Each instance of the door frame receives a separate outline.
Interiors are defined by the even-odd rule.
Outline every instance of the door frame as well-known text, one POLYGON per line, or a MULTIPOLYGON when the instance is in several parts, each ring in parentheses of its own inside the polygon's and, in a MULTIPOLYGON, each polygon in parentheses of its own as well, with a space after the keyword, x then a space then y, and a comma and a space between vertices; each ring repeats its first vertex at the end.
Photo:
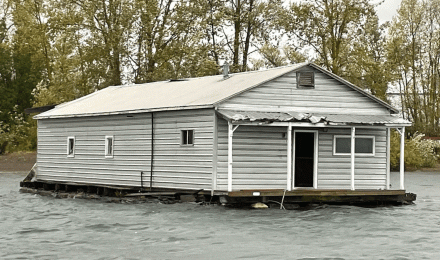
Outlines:
MULTIPOLYGON (((295 146, 296 134, 298 132, 303 132, 314 133, 314 149, 313 176, 313 189, 317 189, 318 184, 317 180, 318 166, 318 139, 319 131, 317 130, 309 130, 293 129, 292 152, 292 179, 291 177, 292 182, 291 184, 292 189, 298 189, 295 186, 295 172, 296 144, 295 146)), ((299 188, 305 188, 307 189, 309 187, 297 187, 299 188)))

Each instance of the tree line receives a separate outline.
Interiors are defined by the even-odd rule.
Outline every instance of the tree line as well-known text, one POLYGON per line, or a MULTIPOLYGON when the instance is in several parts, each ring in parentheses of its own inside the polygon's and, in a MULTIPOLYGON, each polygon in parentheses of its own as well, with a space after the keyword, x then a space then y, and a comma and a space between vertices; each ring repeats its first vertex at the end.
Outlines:
MULTIPOLYGON (((237 72, 279 66, 306 61, 312 61, 386 101, 388 90, 396 91, 402 106, 404 115, 415 122, 410 132, 419 131, 433 136, 440 135, 439 128, 440 106, 438 101, 440 49, 440 0, 403 0, 397 14, 390 23, 379 24, 375 1, 365 0, 309 0, 292 2, 281 0, 0 0, 0 151, 17 147, 24 137, 35 136, 35 125, 24 113, 25 108, 61 103, 75 99, 111 85, 142 83, 171 79, 219 74, 223 63, 230 62, 232 72, 237 72)), ((29 147, 34 147, 35 142, 27 142, 29 147)))

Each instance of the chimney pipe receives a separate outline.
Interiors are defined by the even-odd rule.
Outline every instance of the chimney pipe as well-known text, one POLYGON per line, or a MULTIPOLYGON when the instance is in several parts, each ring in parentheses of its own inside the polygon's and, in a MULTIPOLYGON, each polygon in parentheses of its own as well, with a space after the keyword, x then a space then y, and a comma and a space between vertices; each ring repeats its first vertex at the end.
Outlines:
POLYGON ((225 62, 223 65, 223 75, 224 79, 228 78, 229 76, 229 66, 228 62, 225 62))

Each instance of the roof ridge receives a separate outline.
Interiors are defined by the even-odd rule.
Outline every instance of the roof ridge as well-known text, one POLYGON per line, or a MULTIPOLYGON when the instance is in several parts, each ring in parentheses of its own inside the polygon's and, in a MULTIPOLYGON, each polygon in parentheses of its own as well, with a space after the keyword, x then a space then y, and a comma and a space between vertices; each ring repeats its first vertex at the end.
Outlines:
MULTIPOLYGON (((274 70, 282 69, 286 68, 291 67, 301 66, 310 64, 310 62, 304 62, 300 63, 290 64, 286 65, 277 67, 270 68, 266 68, 261 70, 251 70, 247 71, 230 73, 229 77, 236 75, 248 74, 253 73, 264 72, 274 70)), ((166 83, 183 82, 181 81, 176 81, 170 82, 170 78, 166 80, 154 81, 150 82, 140 83, 135 83, 126 85, 122 85, 112 86, 110 87, 120 88, 131 87, 145 85, 159 83, 166 83)), ((184 81, 188 81, 206 78, 213 77, 221 77, 223 80, 223 75, 221 74, 217 74, 215 75, 209 75, 196 77, 180 78, 180 79, 184 81)))
POLYGON ((254 73, 267 71, 281 69, 292 67, 300 66, 310 64, 310 62, 303 62, 301 63, 290 64, 286 65, 277 67, 270 68, 266 68, 261 70, 253 70, 241 72, 232 73, 229 75, 241 74, 254 73))

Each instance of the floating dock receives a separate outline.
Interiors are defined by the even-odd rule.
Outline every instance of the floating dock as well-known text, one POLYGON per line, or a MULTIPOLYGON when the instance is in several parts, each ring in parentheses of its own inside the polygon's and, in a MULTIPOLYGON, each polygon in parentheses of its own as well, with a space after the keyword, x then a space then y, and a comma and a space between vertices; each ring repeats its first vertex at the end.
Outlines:
POLYGON ((289 205, 298 205, 303 206, 313 204, 363 205, 403 205, 412 204, 416 199, 416 194, 408 193, 404 190, 332 190, 298 189, 290 191, 276 189, 264 190, 245 190, 229 192, 215 192, 200 190, 187 190, 161 189, 153 188, 152 190, 146 189, 142 190, 118 187, 52 183, 35 181, 35 182, 24 181, 20 183, 22 193, 23 192, 47 195, 51 193, 62 194, 57 197, 73 197, 69 193, 91 194, 95 196, 82 195, 82 197, 91 197, 96 198, 96 195, 108 197, 131 198, 164 198, 187 202, 217 202, 227 206, 242 207, 246 207, 256 203, 273 204, 277 207, 289 205))

